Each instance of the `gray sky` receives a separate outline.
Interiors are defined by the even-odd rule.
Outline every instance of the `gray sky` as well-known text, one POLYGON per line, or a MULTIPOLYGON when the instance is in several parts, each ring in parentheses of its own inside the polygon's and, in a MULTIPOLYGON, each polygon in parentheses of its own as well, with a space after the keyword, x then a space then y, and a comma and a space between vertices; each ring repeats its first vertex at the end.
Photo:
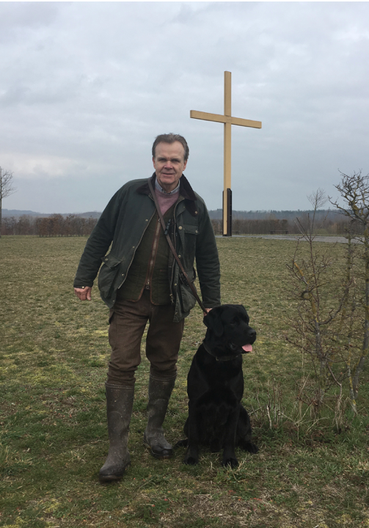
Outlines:
POLYGON ((341 2, 272 3, 256 2, 135 2, 27 3, 0 2, 0 166, 13 172, 17 192, 4 200, 3 207, 49 213, 101 211, 115 191, 128 180, 148 177, 152 174, 151 145, 156 135, 167 132, 180 133, 186 137, 190 148, 189 162, 185 174, 211 210, 220 208, 223 185, 223 124, 190 119, 190 109, 223 114, 224 70, 232 71, 232 116, 262 121, 262 130, 232 126, 232 174, 233 208, 237 210, 261 210, 310 209, 308 195, 320 188, 333 197, 338 196, 334 187, 341 179, 339 170, 350 175, 355 171, 369 172, 369 3, 341 2))

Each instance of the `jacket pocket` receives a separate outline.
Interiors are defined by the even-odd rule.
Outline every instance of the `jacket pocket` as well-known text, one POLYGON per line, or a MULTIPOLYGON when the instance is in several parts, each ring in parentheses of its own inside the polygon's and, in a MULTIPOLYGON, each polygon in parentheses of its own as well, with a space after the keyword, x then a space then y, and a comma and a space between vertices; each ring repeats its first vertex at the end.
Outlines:
POLYGON ((119 273, 120 269, 121 260, 109 255, 103 259, 104 261, 99 273, 98 281, 98 285, 100 292, 102 298, 105 299, 110 297, 113 291, 115 281, 119 273))
POLYGON ((183 228, 186 234, 198 235, 198 225, 196 224, 189 224, 185 223, 183 226, 183 228))
POLYGON ((184 234, 187 242, 191 242, 189 243, 194 244, 196 243, 196 237, 198 234, 198 225, 188 224, 184 224, 183 227, 184 234))
POLYGON ((193 266, 196 253, 196 249, 198 230, 198 224, 191 224, 185 223, 179 228, 180 234, 181 247, 178 247, 177 250, 178 254, 182 254, 183 259, 182 262, 186 270, 187 269, 191 269, 193 266))

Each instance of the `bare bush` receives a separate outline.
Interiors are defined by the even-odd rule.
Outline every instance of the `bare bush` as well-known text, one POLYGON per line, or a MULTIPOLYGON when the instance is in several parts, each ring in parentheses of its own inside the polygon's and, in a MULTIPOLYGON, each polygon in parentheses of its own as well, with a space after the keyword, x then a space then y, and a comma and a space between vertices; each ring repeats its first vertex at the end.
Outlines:
MULTIPOLYGON (((363 321, 367 319, 367 310, 362 311, 358 310, 363 283, 360 279, 359 271, 361 247, 352 243, 352 238, 349 236, 347 245, 339 248, 332 246, 327 250, 314 243, 316 230, 315 213, 304 222, 298 221, 301 235, 291 262, 288 266, 292 279, 292 294, 296 302, 296 313, 291 325, 294 334, 287 339, 301 350, 304 357, 309 359, 307 367, 298 383, 298 391, 297 398, 301 406, 301 413, 305 413, 306 406, 310 407, 310 414, 315 420, 320 416, 324 407, 333 411, 337 429, 341 430, 347 401, 356 414, 359 377, 367 346, 367 324, 364 325, 364 333, 365 353, 361 345, 363 321)), ((320 190, 310 197, 314 205, 314 212, 321 205, 326 196, 320 190)))

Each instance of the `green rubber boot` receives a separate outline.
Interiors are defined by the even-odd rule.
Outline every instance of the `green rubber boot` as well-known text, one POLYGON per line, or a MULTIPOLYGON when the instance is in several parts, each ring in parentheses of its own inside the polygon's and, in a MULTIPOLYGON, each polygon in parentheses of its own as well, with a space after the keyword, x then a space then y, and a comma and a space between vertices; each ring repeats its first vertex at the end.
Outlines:
POLYGON ((110 446, 107 458, 99 473, 99 478, 102 483, 116 481, 121 479, 127 466, 129 465, 131 460, 128 450, 128 436, 133 404, 134 394, 134 389, 130 388, 123 388, 119 386, 106 385, 107 416, 108 422, 108 430, 110 446))
POLYGON ((155 458, 162 459, 166 459, 173 456, 173 450, 172 445, 168 443, 164 436, 162 425, 164 421, 169 401, 175 382, 175 378, 167 381, 158 380, 154 378, 150 377, 149 384, 149 401, 147 409, 148 419, 147 426, 144 433, 144 444, 149 448, 150 452, 155 458))

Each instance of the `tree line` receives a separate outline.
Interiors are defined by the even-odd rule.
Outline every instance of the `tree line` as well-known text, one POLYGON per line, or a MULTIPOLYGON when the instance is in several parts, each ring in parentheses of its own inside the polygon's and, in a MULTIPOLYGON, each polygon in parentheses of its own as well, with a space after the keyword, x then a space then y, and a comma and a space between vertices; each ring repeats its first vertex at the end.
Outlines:
POLYGON ((42 237, 69 236, 89 236, 97 222, 97 218, 86 218, 75 215, 64 216, 59 214, 54 214, 47 217, 36 217, 27 215, 23 215, 19 217, 6 217, 2 219, 1 228, 2 235, 34 235, 42 237))
MULTIPOLYGON (((38 217, 27 215, 6 217, 1 220, 1 235, 31 235, 43 237, 68 236, 89 236, 99 219, 91 217, 88 218, 73 214, 66 216, 59 214, 55 214, 45 217, 38 217)), ((233 219, 232 230, 234 235, 250 234, 254 235, 263 234, 300 234, 301 228, 309 222, 310 213, 302 213, 300 217, 284 219, 270 217, 262 219, 243 219, 239 218, 233 219)), ((344 235, 347 231, 349 220, 342 215, 328 214, 316 222, 316 234, 327 235, 344 235)), ((216 235, 220 235, 222 231, 222 225, 221 220, 212 218, 212 224, 216 235)), ((356 234, 360 234, 360 226, 355 227, 351 222, 351 230, 356 228, 356 234)))
MULTIPOLYGON (((311 213, 301 213, 301 216, 289 219, 281 219, 272 217, 261 219, 245 219, 237 218, 232 220, 232 231, 233 235, 250 234, 248 235, 269 234, 292 234, 299 235, 301 232, 301 226, 306 226, 309 222, 311 217, 311 213)), ((332 235, 341 236, 347 233, 348 228, 356 234, 361 234, 362 230, 362 226, 358 224, 356 225, 342 215, 332 214, 328 214, 317 221, 315 219, 315 234, 320 235, 332 235)), ((218 219, 212 219, 213 227, 216 235, 222 234, 222 221, 218 219)))

